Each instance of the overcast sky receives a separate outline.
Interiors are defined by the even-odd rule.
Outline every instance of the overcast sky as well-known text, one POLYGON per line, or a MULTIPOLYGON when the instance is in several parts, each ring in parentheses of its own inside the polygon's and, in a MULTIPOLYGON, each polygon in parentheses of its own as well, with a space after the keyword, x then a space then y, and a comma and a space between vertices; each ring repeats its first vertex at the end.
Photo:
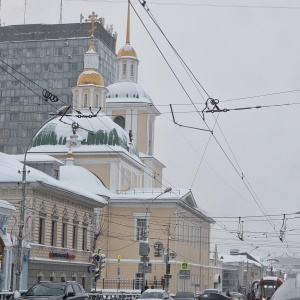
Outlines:
MULTIPOLYGON (((233 248, 248 252, 259 246, 253 253, 265 258, 284 255, 299 257, 300 227, 296 212, 300 211, 299 199, 300 187, 299 139, 300 87, 300 1, 210 0, 148 0, 146 6, 170 42, 184 61, 204 90, 198 84, 194 85, 169 45, 139 2, 135 0, 132 4, 138 14, 131 10, 131 44, 135 49, 140 60, 139 73, 139 82, 151 96, 155 104, 162 114, 156 121, 156 135, 155 156, 166 165, 164 185, 174 189, 183 187, 192 189, 197 204, 216 220, 216 224, 212 229, 212 241, 218 244, 219 251, 227 252, 233 248), (219 109, 228 109, 267 106, 259 109, 238 110, 211 114, 205 113, 205 123, 196 109, 202 111, 209 96, 220 100, 219 109), (169 105, 173 105, 176 121, 182 125, 205 129, 214 128, 213 136, 208 132, 178 126, 173 123, 169 105), (279 241, 279 231, 282 225, 283 213, 287 218, 284 242, 279 241), (237 236, 239 216, 244 226, 243 242, 237 236), (143 25, 145 25, 160 50, 155 45, 143 25), (176 75, 176 79, 168 64, 176 75)), ((105 18, 105 26, 112 24, 118 34, 117 51, 125 43, 127 7, 127 0, 63 0, 62 23, 79 22, 81 12, 86 17, 93 11, 105 18)), ((58 23, 60 16, 60 0, 27 0, 25 23, 58 23)), ((24 24, 25 0, 1 0, 1 25, 24 24)))

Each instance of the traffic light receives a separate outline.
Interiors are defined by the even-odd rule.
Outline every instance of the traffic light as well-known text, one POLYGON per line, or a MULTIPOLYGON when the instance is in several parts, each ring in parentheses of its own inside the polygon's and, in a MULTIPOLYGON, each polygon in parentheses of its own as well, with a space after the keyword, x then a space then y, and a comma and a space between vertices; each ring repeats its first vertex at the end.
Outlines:
POLYGON ((96 282, 100 277, 100 270, 97 266, 94 270, 94 278, 96 282))
POLYGON ((99 255, 100 257, 99 262, 98 262, 100 270, 101 272, 101 268, 102 270, 105 266, 105 257, 106 259, 105 254, 101 254, 99 255))

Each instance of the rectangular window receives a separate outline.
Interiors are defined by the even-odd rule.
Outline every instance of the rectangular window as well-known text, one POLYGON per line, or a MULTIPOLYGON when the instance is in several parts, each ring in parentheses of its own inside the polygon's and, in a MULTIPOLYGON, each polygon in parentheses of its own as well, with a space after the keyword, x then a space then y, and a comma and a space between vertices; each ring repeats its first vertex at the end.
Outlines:
POLYGON ((87 228, 84 227, 82 230, 83 235, 82 238, 82 250, 87 250, 87 228))
POLYGON ((54 71, 57 72, 62 72, 63 70, 63 63, 57 63, 53 65, 54 67, 54 71))
POLYGON ((62 56, 64 52, 64 49, 62 48, 54 48, 54 55, 57 56, 62 56))
POLYGON ((78 232, 78 227, 77 225, 73 225, 73 232, 72 247, 73 249, 77 249, 78 232))
POLYGON ((16 112, 11 112, 10 115, 10 121, 18 121, 19 117, 19 114, 16 112))
POLYGON ((51 229, 51 246, 56 246, 57 244, 57 238, 56 240, 57 234, 57 222, 56 220, 52 220, 51 229))
POLYGON ((40 244, 44 244, 45 230, 45 218, 40 218, 39 221, 39 230, 38 243, 40 244))
POLYGON ((123 72, 122 73, 123 77, 126 76, 127 69, 127 65, 125 64, 123 64, 123 72))
POLYGON ((136 221, 136 229, 135 240, 139 241, 144 240, 145 240, 147 236, 146 235, 147 223, 146 218, 137 218, 136 221))
POLYGON ((62 241, 61 246, 64 248, 68 247, 67 246, 67 223, 63 223, 62 226, 62 241))
POLYGON ((43 64, 42 67, 43 72, 49 72, 49 64, 43 64))

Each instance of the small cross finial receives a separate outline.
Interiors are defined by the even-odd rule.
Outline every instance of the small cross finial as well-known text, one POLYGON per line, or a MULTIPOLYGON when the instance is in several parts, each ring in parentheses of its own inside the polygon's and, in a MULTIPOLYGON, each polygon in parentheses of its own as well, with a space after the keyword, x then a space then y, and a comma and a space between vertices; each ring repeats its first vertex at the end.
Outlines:
POLYGON ((85 22, 91 22, 92 26, 92 27, 88 32, 92 33, 91 34, 91 36, 90 49, 91 49, 95 50, 94 45, 94 32, 96 28, 95 26, 95 22, 98 22, 102 19, 98 18, 97 19, 98 15, 93 11, 91 15, 88 16, 88 19, 85 20, 85 22))
POLYGON ((94 11, 93 10, 92 14, 91 14, 87 17, 89 18, 84 21, 87 22, 91 22, 92 26, 92 29, 88 31, 91 32, 91 36, 94 36, 94 32, 96 28, 95 26, 95 22, 99 22, 101 19, 96 17, 98 17, 97 13, 96 15, 94 11))

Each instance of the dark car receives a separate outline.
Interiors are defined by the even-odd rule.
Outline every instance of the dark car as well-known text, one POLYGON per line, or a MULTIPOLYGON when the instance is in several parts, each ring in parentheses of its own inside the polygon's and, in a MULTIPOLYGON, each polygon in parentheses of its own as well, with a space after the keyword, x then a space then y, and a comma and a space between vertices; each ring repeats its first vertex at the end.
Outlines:
POLYGON ((195 298, 194 294, 193 292, 181 291, 182 292, 177 292, 175 295, 174 299, 177 300, 194 300, 195 298))
POLYGON ((83 287, 78 283, 73 281, 61 282, 45 282, 43 281, 38 283, 33 286, 21 297, 18 299, 43 299, 43 300, 51 298, 51 300, 88 300, 88 295, 85 291, 83 287))

